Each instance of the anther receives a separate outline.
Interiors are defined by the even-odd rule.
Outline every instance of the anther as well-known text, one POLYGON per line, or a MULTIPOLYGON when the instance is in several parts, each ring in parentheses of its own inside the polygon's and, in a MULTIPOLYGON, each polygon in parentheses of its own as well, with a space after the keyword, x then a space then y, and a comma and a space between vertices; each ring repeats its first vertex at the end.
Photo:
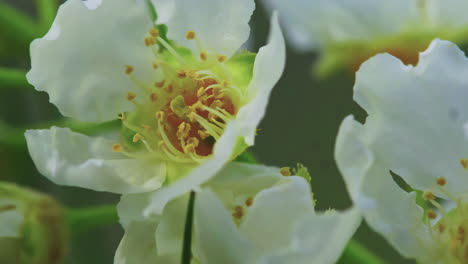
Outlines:
POLYGON ((136 133, 133 138, 132 140, 134 144, 135 143, 136 143, 143 139, 143 136, 141 134, 137 133, 136 133))
POLYGON ((200 56, 201 60, 206 61, 207 59, 207 53, 203 51, 204 52, 200 52, 200 56))
POLYGON ((212 102, 210 106, 210 108, 217 109, 215 108, 222 107, 224 103, 223 102, 219 100, 216 100, 212 102))
POLYGON ((280 173, 284 176, 290 176, 292 175, 290 169, 290 167, 283 167, 280 169, 280 173))
POLYGON ((122 152, 123 150, 123 146, 121 144, 115 143, 117 144, 113 144, 112 149, 114 152, 122 152))
POLYGON ((459 226, 457 230, 458 234, 460 235, 464 235, 465 233, 465 228, 463 226, 459 226))
POLYGON ((169 84, 166 89, 167 92, 172 93, 173 89, 173 85, 171 84, 169 84))
POLYGON ((187 41, 188 40, 192 40, 195 39, 196 35, 194 31, 191 30, 187 31, 186 36, 187 41))
POLYGON ((125 72, 126 74, 130 74, 134 71, 134 67, 129 65, 125 65, 125 72))
POLYGON ((156 40, 154 38, 150 37, 146 37, 144 40, 145 45, 147 46, 151 46, 156 44, 156 40))
POLYGON ((438 230, 441 234, 442 233, 445 231, 446 226, 443 224, 439 224, 438 226, 438 230))
POLYGON ((200 87, 197 91, 197 97, 200 97, 205 94, 205 88, 204 87, 200 87))
POLYGON ((189 139, 188 137, 187 143, 190 145, 192 145, 196 147, 199 145, 199 141, 198 139, 194 137, 190 137, 189 139))
POLYGON ((437 185, 442 186, 444 186, 446 183, 447 182, 445 178, 444 177, 440 177, 436 179, 436 181, 437 185))
POLYGON ((156 119, 160 120, 158 121, 163 121, 165 116, 165 112, 163 111, 158 111, 155 115, 156 119))
POLYGON ((438 216, 437 215, 435 211, 431 209, 429 211, 428 209, 427 216, 428 218, 433 220, 434 219, 438 216))
POLYGON ((164 86, 165 82, 165 80, 161 80, 163 81, 157 82, 155 83, 155 87, 160 88, 162 88, 164 86))
POLYGON ((159 35, 159 30, 155 28, 151 28, 149 31, 149 33, 152 37, 157 38, 159 35))
POLYGON ((461 158, 460 163, 464 169, 468 169, 468 159, 462 159, 461 158))
POLYGON ((183 70, 181 70, 177 73, 177 77, 182 78, 186 78, 187 76, 187 72, 183 70))
POLYGON ((240 220, 243 216, 243 208, 241 206, 237 206, 234 208, 234 212, 232 214, 233 218, 240 220))
POLYGON ((435 197, 433 193, 431 193, 433 192, 429 190, 425 190, 423 193, 422 197, 426 200, 430 201, 435 200, 435 197))
POLYGON ((227 57, 223 55, 219 55, 217 59, 218 59, 218 62, 223 63, 225 60, 226 62, 227 57))
POLYGON ((176 133, 177 138, 182 139, 183 139, 187 138, 191 129, 191 125, 189 123, 183 122, 178 126, 178 129, 176 133))
POLYGON ((198 135, 199 135, 201 139, 205 139, 209 137, 210 135, 210 134, 203 130, 198 130, 198 135))
POLYGON ((152 102, 153 102, 157 101, 158 97, 159 96, 155 93, 150 93, 149 97, 152 102))
POLYGON ((250 197, 246 199, 245 203, 247 207, 250 207, 253 203, 253 199, 254 198, 250 197))
POLYGON ((127 96, 127 100, 129 101, 133 101, 136 97, 136 94, 131 92, 128 92, 127 96))
POLYGON ((159 67, 159 62, 153 62, 152 65, 153 69, 158 69, 159 67))

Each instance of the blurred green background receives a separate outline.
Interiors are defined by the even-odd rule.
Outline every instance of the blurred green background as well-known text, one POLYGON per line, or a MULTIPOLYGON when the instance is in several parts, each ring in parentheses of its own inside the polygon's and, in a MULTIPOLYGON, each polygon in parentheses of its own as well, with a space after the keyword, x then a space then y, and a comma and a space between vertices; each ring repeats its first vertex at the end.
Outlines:
MULTIPOLYGON (((313 53, 297 53, 288 47, 287 64, 283 77, 273 91, 266 116, 260 126, 260 131, 252 150, 259 160, 267 165, 292 166, 299 161, 308 167, 312 175, 312 185, 319 209, 324 210, 330 208, 345 209, 351 204, 343 182, 334 162, 333 155, 335 139, 339 125, 345 116, 353 113, 361 122, 366 114, 352 101, 353 74, 346 72, 337 73, 325 80, 317 80, 312 74, 312 66, 318 55, 313 53)), ((40 123, 59 119, 60 115, 54 106, 48 103, 48 97, 45 93, 37 92, 31 87, 16 88, 0 86, 0 180, 13 181, 51 194, 65 205, 72 207, 84 207, 118 202, 119 197, 113 194, 93 192, 85 189, 57 186, 38 174, 29 156, 24 142, 12 139, 22 135, 24 128, 33 127, 40 123), (10 138, 1 128, 3 123, 18 128, 15 136, 10 138)), ((113 256, 123 232, 119 224, 96 229, 73 239, 70 257, 66 260, 66 264, 91 263, 113 263, 113 256)), ((355 238, 390 263, 415 263, 403 259, 380 237, 363 224, 358 231, 355 238)), ((27 45, 5 45, 6 35, 0 24, 0 67, 13 67, 28 70, 30 66, 27 45)), ((257 8, 251 20, 252 35, 249 41, 251 48, 255 51, 265 43, 269 26, 269 18, 261 4, 257 2, 257 8)), ((33 17, 37 16, 34 1, 28 0, 6 0, 6 2, 33 17)))

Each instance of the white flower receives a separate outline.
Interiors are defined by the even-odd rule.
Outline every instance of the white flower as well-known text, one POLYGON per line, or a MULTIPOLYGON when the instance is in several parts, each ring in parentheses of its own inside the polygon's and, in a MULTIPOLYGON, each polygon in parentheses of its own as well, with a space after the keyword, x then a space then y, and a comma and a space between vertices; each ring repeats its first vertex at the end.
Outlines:
POLYGON ((61 208, 53 199, 45 195, 8 183, 0 183, 0 263, 17 264, 58 264, 62 262, 67 246, 63 217, 61 208))
POLYGON ((342 123, 337 140, 336 149, 336 159, 354 203, 363 210, 365 218, 372 228, 384 236, 403 256, 416 259, 421 263, 467 263, 466 229, 468 231, 468 204, 466 199, 468 192, 468 173, 467 169, 468 145, 467 131, 468 117, 468 60, 460 49, 449 41, 434 40, 426 51, 420 54, 418 66, 406 66, 396 58, 386 54, 378 55, 363 64, 357 74, 354 98, 368 113, 365 124, 361 124, 348 117, 342 123), (392 179, 391 172, 400 177, 412 188, 400 188, 396 181, 392 179), (430 206, 422 206, 420 198, 425 199, 430 206), (416 190, 421 194, 416 201, 416 190))
POLYGON ((160 211, 167 200, 185 192, 209 179, 227 162, 253 144, 256 128, 264 114, 270 92, 283 71, 285 58, 284 42, 275 14, 272 19, 272 29, 269 43, 256 54, 236 51, 249 35, 248 21, 254 9, 253 0, 229 1, 204 0, 195 2, 183 0, 171 1, 154 1, 159 16, 158 22, 167 24, 169 40, 155 26, 144 5, 134 0, 113 1, 109 0, 68 0, 60 9, 51 30, 45 37, 34 41, 31 46, 32 68, 27 77, 37 90, 47 92, 62 114, 82 121, 103 122, 118 118, 123 122, 118 138, 90 137, 62 128, 54 127, 48 130, 30 130, 26 134, 30 153, 40 172, 56 183, 118 193, 132 193, 154 190, 166 185, 155 197, 160 211))
POLYGON ((263 0, 267 7, 279 10, 282 21, 292 45, 300 50, 318 50, 321 54, 315 72, 321 75, 326 75, 335 70, 344 68, 356 71, 361 63, 377 53, 387 52, 403 60, 407 64, 417 64, 418 52, 426 49, 432 39, 437 38, 449 39, 458 43, 466 43, 468 39, 465 33, 468 28, 468 19, 464 12, 468 7, 468 2, 464 0, 395 0, 389 1, 367 0, 294 0, 290 1, 276 0, 263 0))
MULTIPOLYGON (((238 163, 234 162, 226 166, 216 177, 196 191, 192 249, 194 263, 214 264, 221 263, 241 264, 250 263, 292 263, 335 263, 361 221, 360 212, 355 208, 342 212, 330 211, 319 213, 314 212, 314 205, 309 182, 302 177, 294 176, 283 177, 278 168, 238 163)), ((145 218, 139 213, 148 201, 148 196, 139 195, 138 199, 134 196, 124 196, 119 205, 119 210, 122 222, 126 229, 126 233, 116 253, 115 264, 140 263, 180 263, 182 243, 187 208, 188 194, 168 203, 162 215, 145 218)))

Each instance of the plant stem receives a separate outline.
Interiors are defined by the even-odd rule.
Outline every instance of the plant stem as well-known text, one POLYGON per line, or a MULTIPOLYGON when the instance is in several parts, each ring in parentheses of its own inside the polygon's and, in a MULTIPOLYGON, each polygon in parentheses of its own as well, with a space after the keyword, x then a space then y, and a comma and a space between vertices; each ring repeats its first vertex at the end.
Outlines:
POLYGON ((355 240, 351 240, 346 247, 342 255, 337 263, 340 264, 386 264, 383 260, 368 249, 361 244, 355 240))
POLYGON ((26 72, 23 70, 7 68, 1 68, 0 66, 0 88, 31 88, 31 86, 27 81, 26 76, 26 72))
POLYGON ((182 253, 181 264, 190 264, 191 262, 192 253, 191 249, 192 235, 193 220, 194 210, 195 196, 195 192, 191 190, 187 208, 187 212, 185 225, 184 234, 182 253))
POLYGON ((68 220, 70 229, 72 233, 72 236, 76 236, 82 233, 101 226, 118 223, 119 218, 116 207, 113 203, 112 205, 104 205, 95 207, 87 208, 75 208, 66 210, 66 215, 68 220))

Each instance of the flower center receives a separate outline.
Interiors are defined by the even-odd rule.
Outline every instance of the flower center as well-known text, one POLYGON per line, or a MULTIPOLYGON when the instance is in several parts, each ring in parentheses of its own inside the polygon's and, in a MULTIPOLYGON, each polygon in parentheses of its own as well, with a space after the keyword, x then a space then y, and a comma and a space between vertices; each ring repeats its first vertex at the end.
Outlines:
POLYGON ((468 204, 466 200, 468 196, 464 195, 458 196, 454 196, 443 187, 447 182, 445 178, 442 177, 437 179, 436 184, 439 191, 447 196, 450 200, 456 204, 456 207, 448 211, 437 201, 431 190, 426 190, 423 194, 423 198, 431 203, 437 210, 430 209, 427 211, 426 220, 426 224, 429 230, 431 238, 437 243, 440 250, 440 255, 444 261, 444 263, 468 263, 468 238, 467 234, 468 230, 468 204), (438 214, 441 214, 440 219, 436 221, 438 214))
POLYGON ((136 105, 134 111, 120 115, 124 128, 122 132, 122 144, 115 144, 113 150, 134 157, 150 154, 169 161, 188 163, 200 162, 212 153, 214 145, 223 133, 228 121, 233 119, 241 105, 242 91, 233 85, 231 74, 224 64, 226 57, 207 53, 200 46, 193 31, 187 32, 187 39, 197 41, 200 56, 194 56, 191 51, 183 47, 175 47, 160 37, 156 29, 150 29, 148 37, 144 39, 144 44, 153 50, 156 59, 151 66, 162 76, 153 84, 144 83, 137 79, 134 74, 135 69, 131 66, 126 65, 125 72, 140 89, 143 94, 143 98, 132 92, 128 92, 127 99, 136 105))

